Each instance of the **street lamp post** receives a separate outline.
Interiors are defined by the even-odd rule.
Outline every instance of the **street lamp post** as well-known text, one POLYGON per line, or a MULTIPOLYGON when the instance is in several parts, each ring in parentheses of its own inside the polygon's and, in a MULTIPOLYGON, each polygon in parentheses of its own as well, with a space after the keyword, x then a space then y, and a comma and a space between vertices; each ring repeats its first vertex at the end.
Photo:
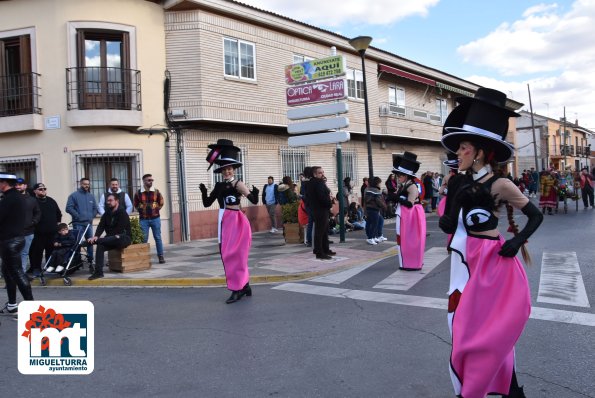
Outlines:
POLYGON ((350 40, 349 39, 349 44, 358 52, 361 58, 362 62, 363 85, 366 129, 368 162, 369 174, 369 183, 371 184, 374 176, 373 169, 372 157, 371 136, 369 118, 368 102, 366 78, 365 65, 365 53, 372 40, 372 37, 366 36, 359 36, 350 40))

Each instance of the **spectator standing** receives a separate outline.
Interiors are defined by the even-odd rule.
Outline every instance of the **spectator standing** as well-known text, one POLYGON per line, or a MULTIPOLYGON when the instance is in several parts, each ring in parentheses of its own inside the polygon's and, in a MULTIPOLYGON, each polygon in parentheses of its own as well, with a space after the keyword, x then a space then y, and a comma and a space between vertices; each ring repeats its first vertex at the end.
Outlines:
MULTIPOLYGON (((95 198, 90 190, 91 186, 89 178, 84 177, 80 179, 79 188, 68 197, 66 208, 66 212, 71 215, 73 228, 78 234, 82 234, 86 230, 84 237, 86 239, 90 239, 93 235, 93 229, 92 225, 95 217, 98 213, 98 206, 95 198), (86 228, 88 224, 90 228, 86 228)), ((93 262, 93 249, 90 245, 87 249, 87 259, 90 265, 90 269, 93 262)))
POLYGON ((529 189, 530 197, 537 197, 537 193, 539 180, 540 179, 539 174, 532 166, 531 168, 531 177, 532 181, 531 185, 529 189))
POLYGON ((585 210, 589 207, 590 202, 591 207, 595 209, 594 202, 594 195, 593 180, 591 176, 588 171, 587 166, 581 169, 580 185, 582 193, 582 198, 585 210))
POLYGON ((382 229, 383 223, 382 212, 386 207, 380 187, 382 181, 380 177, 375 176, 365 192, 366 229, 367 243, 371 245, 375 245, 387 239, 383 237, 382 229))
POLYGON ((278 232, 277 226, 276 213, 276 208, 279 203, 279 196, 278 185, 274 183, 274 179, 272 176, 268 176, 268 182, 263 187, 262 198, 263 204, 265 204, 270 220, 271 224, 271 228, 270 232, 274 233, 278 232))
POLYGON ((139 214, 141 230, 143 231, 144 243, 147 243, 149 235, 149 229, 151 229, 154 237, 159 263, 161 264, 165 263, 163 247, 161 235, 161 228, 160 211, 164 204, 164 199, 159 190, 153 187, 154 177, 150 174, 146 174, 142 176, 143 187, 135 193, 133 203, 139 214))
POLYGON ((35 276, 39 276, 41 269, 41 265, 44 254, 46 259, 50 256, 53 250, 53 244, 57 226, 62 221, 62 213, 58 205, 55 200, 47 195, 47 187, 42 183, 36 183, 33 187, 37 202, 41 212, 40 221, 35 225, 34 236, 29 253, 30 263, 30 267, 29 271, 35 276))
POLYGON ((308 217, 308 223, 306 229, 306 234, 305 245, 308 247, 312 247, 312 239, 314 220, 310 205, 309 204, 307 196, 307 187, 312 177, 312 168, 308 166, 304 168, 302 183, 300 189, 300 194, 302 198, 308 217))
POLYGON ((122 191, 119 184, 119 180, 116 178, 112 178, 110 181, 110 186, 106 192, 101 195, 98 205, 98 211, 101 216, 105 213, 105 199, 108 193, 113 193, 119 196, 119 203, 123 205, 128 215, 130 215, 133 211, 134 207, 132 202, 129 196, 126 192, 122 191))
POLYGON ((96 262, 93 274, 87 279, 92 280, 104 277, 103 269, 104 263, 104 253, 109 250, 125 248, 131 244, 131 229, 129 216, 123 207, 119 207, 119 195, 110 192, 106 197, 106 203, 108 208, 101 218, 94 236, 88 240, 88 244, 97 244, 96 258, 96 262), (101 238, 101 234, 106 233, 105 237, 101 238))
POLYGON ((433 186, 433 174, 431 171, 427 171, 423 176, 422 181, 424 188, 425 196, 424 194, 425 204, 425 213, 432 213, 433 186))
POLYGON ((24 235, 25 243, 21 255, 21 260, 22 266, 24 273, 28 269, 29 253, 32 241, 33 241, 35 226, 39 221, 41 217, 41 211, 36 199, 28 193, 26 181, 22 178, 17 178, 15 189, 22 194, 25 201, 25 216, 24 223, 25 221, 24 235))
POLYGON ((309 205, 313 216, 314 224, 313 251, 317 259, 325 260, 329 260, 334 253, 329 248, 328 232, 329 220, 329 212, 332 206, 332 200, 330 191, 325 182, 324 170, 319 166, 312 166, 312 177, 307 185, 307 196, 309 205))
POLYGON ((431 205, 432 211, 435 211, 437 206, 438 200, 440 195, 439 191, 442 184, 442 179, 439 173, 435 172, 433 175, 432 184, 432 192, 431 205))
POLYGON ((363 180, 363 182, 360 188, 361 196, 361 205, 365 210, 365 192, 367 188, 369 183, 368 181, 368 177, 364 177, 363 180))
POLYGON ((296 192, 296 184, 294 184, 290 176, 284 176, 282 180, 282 184, 278 185, 278 194, 279 204, 282 205, 296 202, 298 199, 298 195, 296 192))
POLYGON ((21 264, 21 254, 24 244, 24 238, 23 233, 25 226, 25 218, 26 206, 22 195, 15 189, 16 181, 16 176, 10 174, 0 173, 0 190, 3 194, 3 198, 0 202, 0 258, 2 262, 2 273, 5 279, 6 286, 8 297, 8 301, 4 308, 0 309, 0 315, 15 315, 19 312, 16 297, 17 286, 25 300, 33 300, 32 290, 21 264))
POLYGON ((398 189, 398 183, 393 173, 390 173, 385 183, 387 194, 386 196, 387 208, 386 212, 387 218, 393 218, 395 215, 395 207, 396 203, 389 199, 395 196, 394 195, 398 189))

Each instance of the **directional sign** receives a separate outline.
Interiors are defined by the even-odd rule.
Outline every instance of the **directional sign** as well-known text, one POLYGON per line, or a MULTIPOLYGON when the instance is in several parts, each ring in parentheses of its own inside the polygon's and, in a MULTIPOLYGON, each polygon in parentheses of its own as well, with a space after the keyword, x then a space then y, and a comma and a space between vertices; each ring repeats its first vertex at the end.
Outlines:
POLYGON ((321 59, 317 59, 295 64, 289 65, 285 67, 285 78, 287 84, 293 84, 332 77, 345 74, 345 68, 346 62, 344 56, 332 56, 321 59))
POLYGON ((287 115, 288 119, 292 120, 296 120, 314 117, 326 116, 340 114, 348 112, 349 108, 348 103, 333 103, 322 105, 298 108, 290 109, 287 111, 287 115))
POLYGON ((286 97, 287 105, 292 106, 326 101, 346 99, 347 95, 347 86, 344 79, 332 79, 334 80, 321 81, 314 83, 300 85, 288 87, 286 90, 286 97))
POLYGON ((288 138, 288 145, 291 147, 295 147, 317 145, 330 144, 337 143, 346 142, 350 140, 350 133, 345 131, 334 131, 336 132, 331 132, 315 134, 294 136, 288 138))
POLYGON ((344 128, 349 126, 349 119, 346 117, 335 117, 337 118, 324 119, 302 122, 288 125, 287 129, 289 134, 299 134, 311 132, 319 132, 333 129, 344 128))

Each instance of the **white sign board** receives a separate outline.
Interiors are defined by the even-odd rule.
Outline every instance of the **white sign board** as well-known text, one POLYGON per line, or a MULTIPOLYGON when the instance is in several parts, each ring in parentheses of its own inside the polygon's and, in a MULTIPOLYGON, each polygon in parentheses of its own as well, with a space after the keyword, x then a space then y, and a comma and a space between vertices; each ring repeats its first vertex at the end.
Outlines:
POLYGON ((333 103, 321 105, 290 109, 287 111, 287 115, 288 119, 292 120, 296 120, 314 117, 326 116, 340 114, 348 112, 349 108, 348 103, 333 103))
POLYGON ((289 134, 299 134, 311 132, 318 132, 348 127, 349 125, 349 119, 346 117, 335 117, 337 118, 324 119, 302 122, 288 125, 287 129, 289 134))
POLYGON ((46 130, 55 129, 60 129, 61 127, 61 120, 60 115, 55 115, 57 116, 49 116, 44 118, 44 126, 46 130))
POLYGON ((337 131, 333 132, 294 136, 288 138, 288 145, 291 147, 296 147, 316 145, 320 145, 338 143, 346 142, 350 140, 350 133, 345 131, 337 131))

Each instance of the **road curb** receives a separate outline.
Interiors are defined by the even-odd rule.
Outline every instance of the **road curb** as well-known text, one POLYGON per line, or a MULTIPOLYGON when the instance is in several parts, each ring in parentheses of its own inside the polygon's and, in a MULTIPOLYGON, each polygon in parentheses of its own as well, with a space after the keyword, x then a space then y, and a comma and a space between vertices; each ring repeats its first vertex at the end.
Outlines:
MULTIPOLYGON (((72 286, 93 287, 195 287, 218 286, 226 286, 226 281, 224 277, 212 277, 210 278, 144 278, 134 279, 112 278, 105 278, 93 280, 81 279, 72 279, 72 286)), ((305 280, 353 267, 357 265, 352 262, 320 271, 311 271, 281 275, 254 275, 250 277, 250 284, 264 284, 305 280)), ((46 279, 46 286, 57 287, 70 287, 64 285, 62 277, 54 279, 46 279)), ((390 250, 371 257, 367 261, 377 261, 395 255, 394 251, 390 250)), ((37 279, 30 284, 34 287, 43 287, 37 279)))

